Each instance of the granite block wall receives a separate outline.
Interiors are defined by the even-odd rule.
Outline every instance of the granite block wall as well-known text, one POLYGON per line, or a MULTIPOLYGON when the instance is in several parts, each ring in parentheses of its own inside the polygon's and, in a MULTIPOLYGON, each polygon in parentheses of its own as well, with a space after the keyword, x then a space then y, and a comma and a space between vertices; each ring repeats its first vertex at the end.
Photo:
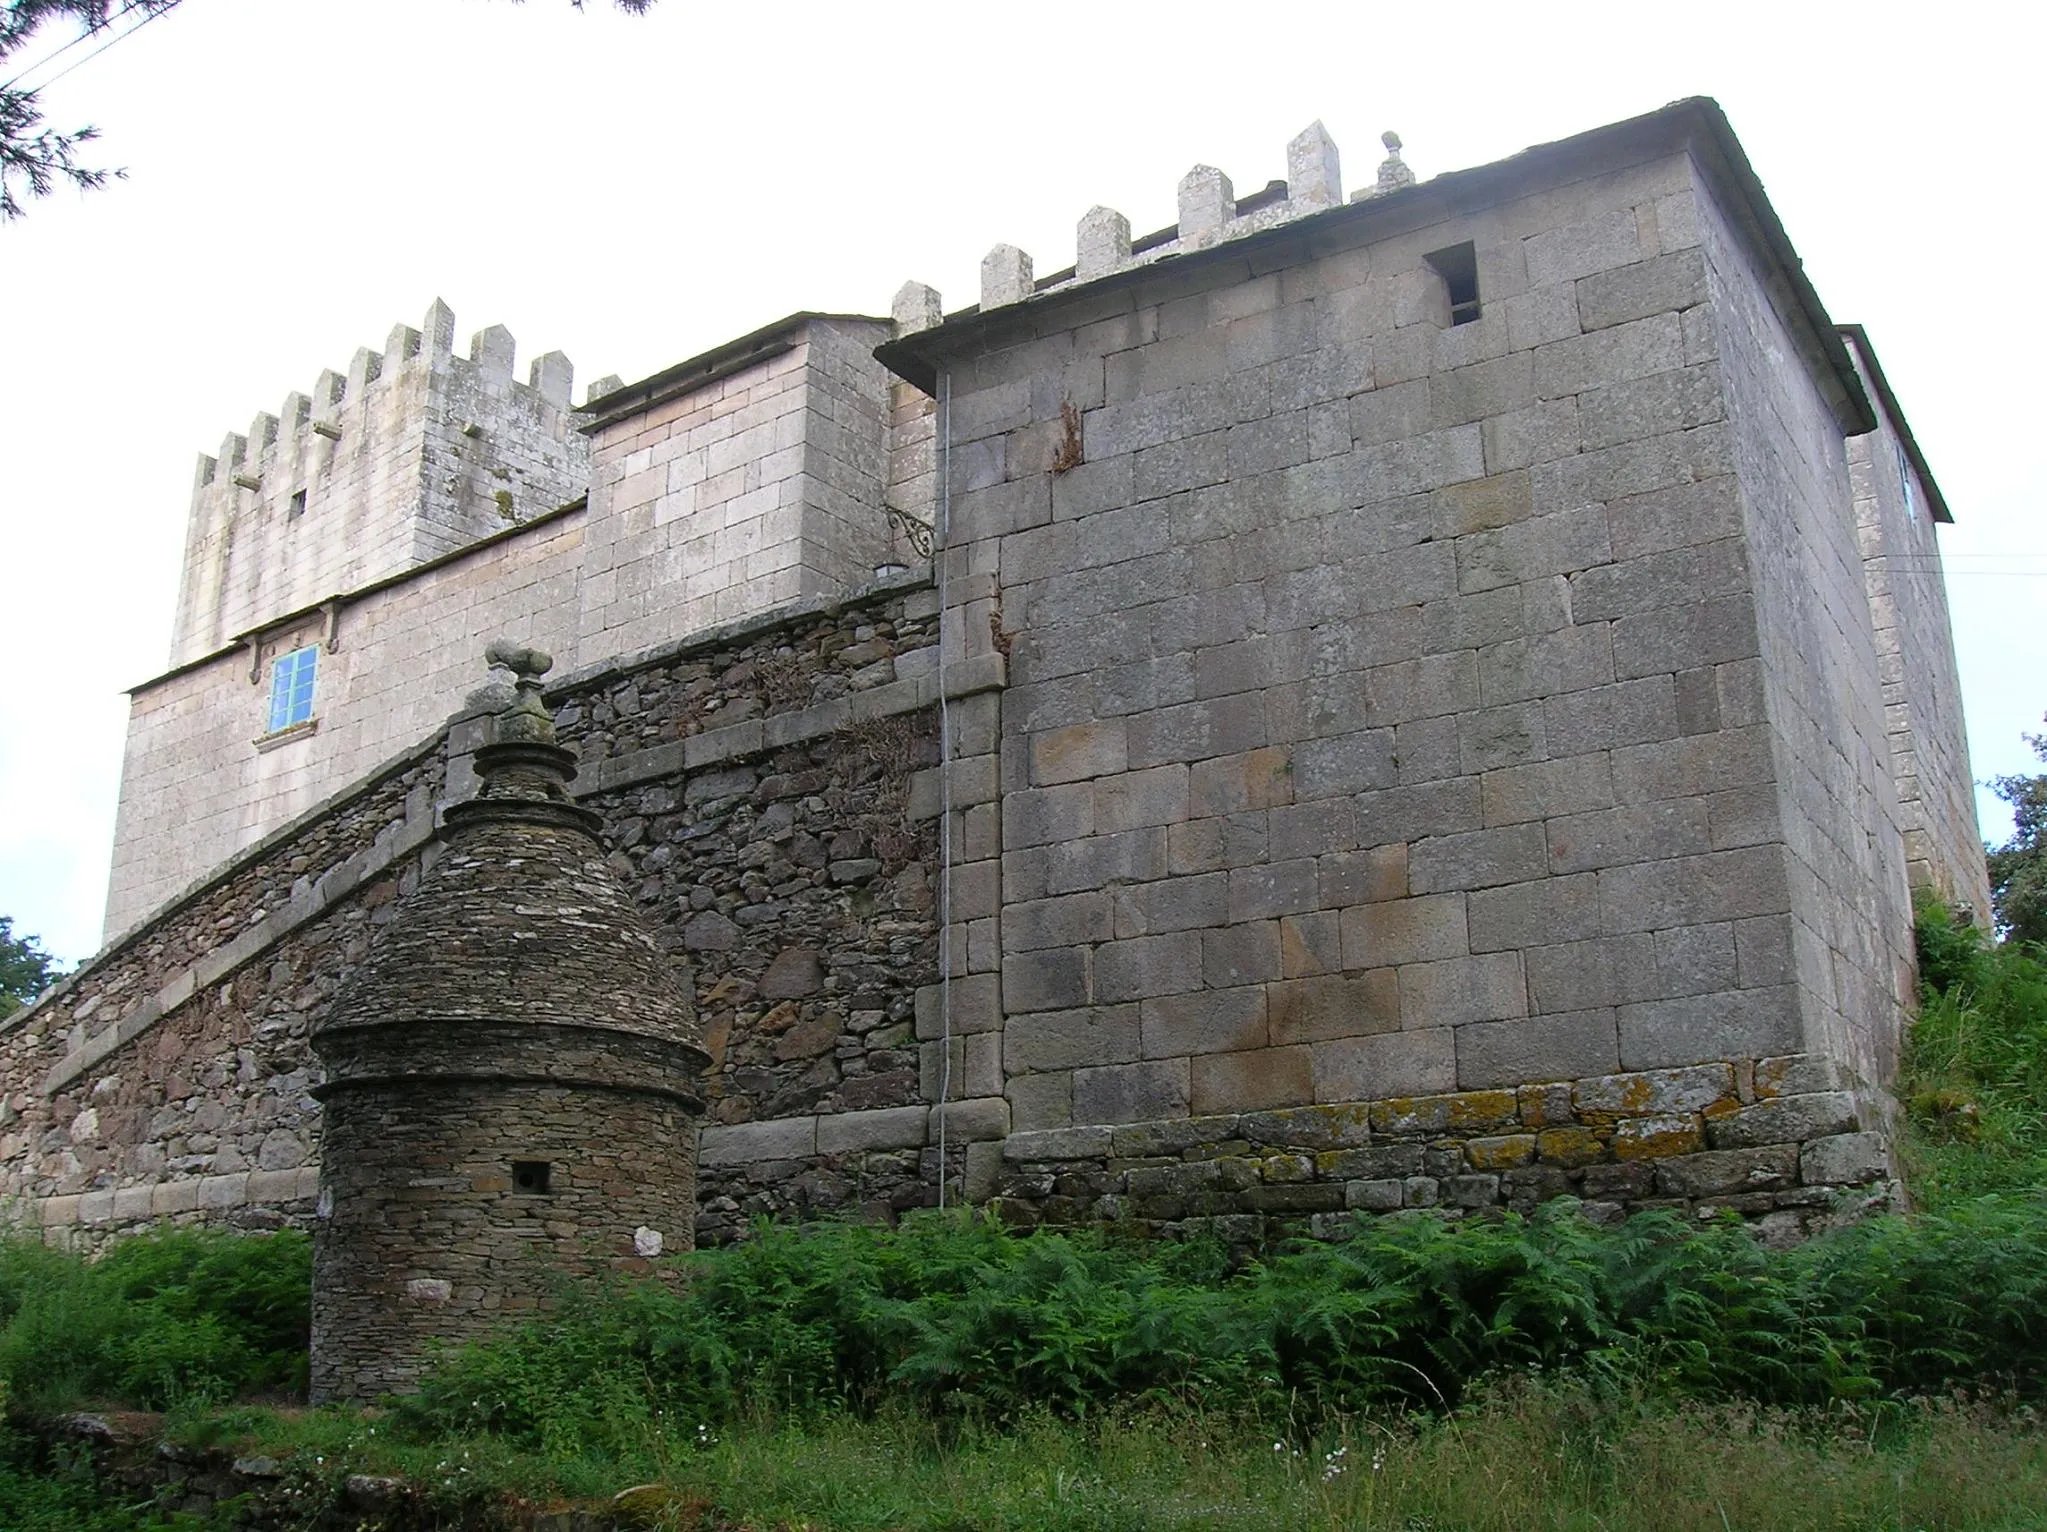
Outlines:
POLYGON ((1759 661, 1760 693, 1778 790, 1776 822, 1765 837, 1782 848, 1791 919, 1790 973, 1797 997, 1796 1028, 1779 1041, 1836 1059, 1875 1102, 1894 1076, 1914 974, 1901 818, 1845 443, 1837 415, 1818 383, 1817 337, 1789 320, 1781 293, 1711 197, 1695 198, 1714 324, 1711 339, 1727 401, 1726 459, 1739 482, 1741 527, 1754 577, 1753 636, 1744 638, 1759 661))
MULTIPOLYGON (((1848 466, 1872 619, 1908 878, 1950 902, 1969 905, 1980 921, 1989 919, 1989 886, 1976 810, 1945 584, 1942 575, 1932 498, 1904 450, 1899 423, 1886 415, 1881 430, 1848 441, 1848 466)), ((1856 342, 1856 361, 1867 377, 1869 364, 1856 342)))
POLYGON ((1681 154, 1295 262, 1215 261, 1025 315, 945 364, 953 399, 949 568, 964 645, 985 631, 968 601, 985 596, 1011 658, 1001 709, 1001 1003, 1009 1097, 1020 1130, 1421 1094, 1790 1053, 1804 1044, 1790 961, 1792 908, 1756 633, 1755 590, 1716 362, 1694 179, 1681 154), (1454 327, 1430 251, 1473 242, 1482 316, 1454 327), (1051 472, 1063 405, 1078 411, 1085 462, 1051 472))

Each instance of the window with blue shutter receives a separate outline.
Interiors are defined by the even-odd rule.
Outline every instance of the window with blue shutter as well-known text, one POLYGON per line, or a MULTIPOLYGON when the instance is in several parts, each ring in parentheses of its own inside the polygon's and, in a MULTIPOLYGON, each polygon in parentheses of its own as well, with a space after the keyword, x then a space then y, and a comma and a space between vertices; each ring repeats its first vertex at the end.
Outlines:
POLYGON ((278 658, 273 662, 268 721, 268 732, 275 733, 307 721, 312 717, 318 651, 316 646, 306 646, 278 658))

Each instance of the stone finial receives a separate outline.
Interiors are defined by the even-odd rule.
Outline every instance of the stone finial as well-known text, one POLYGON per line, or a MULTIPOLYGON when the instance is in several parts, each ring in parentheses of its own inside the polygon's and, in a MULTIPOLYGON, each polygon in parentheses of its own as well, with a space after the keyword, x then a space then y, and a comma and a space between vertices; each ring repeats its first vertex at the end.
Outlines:
POLYGON ((617 374, 608 374, 592 381, 588 386, 585 395, 584 408, 589 408, 606 396, 618 392, 624 387, 623 381, 617 374))
POLYGON ((537 357, 529 367, 529 385, 547 401, 561 409, 569 408, 573 381, 573 366, 569 358, 558 349, 537 357))
POLYGON ((330 369, 323 369, 315 381, 311 403, 315 420, 329 420, 336 413, 346 394, 346 380, 342 375, 330 369))
POLYGON ((1029 253, 1011 245, 998 244, 984 257, 981 267, 981 291, 980 306, 983 311, 1020 302, 1030 297, 1034 291, 1033 264, 1029 253))
POLYGON ((493 640, 484 651, 487 663, 495 670, 511 671, 515 695, 510 704, 498 712, 493 733, 498 744, 517 743, 557 744, 552 718, 541 700, 541 679, 553 666, 552 656, 542 650, 501 638, 493 640))
POLYGON ((473 334, 470 345, 470 359, 485 377, 509 381, 512 375, 516 351, 516 340, 505 326, 493 325, 473 334))
POLYGON ((452 354, 455 332, 455 317, 453 311, 444 301, 437 297, 426 312, 422 327, 427 348, 434 357, 452 354))
POLYGON ((1234 191, 1230 178, 1217 168, 1196 164, 1182 179, 1178 187, 1179 237, 1183 244, 1197 245, 1213 241, 1235 213, 1234 191))
POLYGON ((1338 148, 1321 121, 1316 120, 1290 141, 1287 147, 1288 201, 1308 208, 1332 207, 1342 201, 1340 162, 1338 148))
POLYGON ((934 328, 943 322, 942 298, 938 290, 926 284, 911 280, 905 282, 895 295, 891 307, 891 314, 898 337, 934 328))
POLYGON ((223 439, 217 458, 219 465, 227 469, 238 467, 244 462, 248 445, 247 438, 238 433, 229 432, 223 439))
POLYGON ((1376 189, 1380 194, 1413 184, 1416 178, 1413 172, 1401 158, 1402 141, 1399 133, 1389 130, 1380 136, 1388 156, 1378 167, 1376 189))
POLYGON ((248 434, 248 440, 256 456, 261 456, 276 444, 279 423, 277 417, 267 412, 258 411, 252 418, 248 434))
POLYGON ((290 434, 305 429, 310 417, 310 402, 306 395, 293 390, 285 396, 279 411, 284 430, 290 434))
POLYGON ((1128 263, 1131 255, 1131 225, 1126 216, 1112 209, 1097 205, 1081 218, 1077 227, 1076 277, 1083 281, 1108 274, 1128 263))

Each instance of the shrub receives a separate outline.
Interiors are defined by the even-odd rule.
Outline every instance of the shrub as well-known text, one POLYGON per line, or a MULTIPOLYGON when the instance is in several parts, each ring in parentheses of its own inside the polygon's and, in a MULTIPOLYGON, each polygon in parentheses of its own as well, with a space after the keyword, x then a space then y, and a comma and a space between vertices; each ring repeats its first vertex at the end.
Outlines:
POLYGON ((26 1408, 49 1409, 83 1399, 102 1398, 145 1407, 221 1399, 260 1390, 298 1390, 303 1386, 309 1319, 310 1241, 293 1231, 255 1237, 215 1231, 177 1230, 125 1239, 95 1263, 21 1237, 0 1239, 0 1385, 26 1408))
POLYGON ((1644 1380, 1681 1395, 1795 1405, 1992 1383, 2037 1396, 2047 1384, 2047 1202, 1991 1198, 1936 1216, 1871 1219, 1782 1252, 1764 1249, 1738 1222, 1694 1228, 1660 1211, 1602 1228, 1559 1200, 1529 1218, 1364 1220, 1344 1243, 1303 1245, 1233 1270, 1216 1246, 1123 1243, 1097 1234, 1040 1232, 1019 1239, 973 1217, 913 1218, 898 1233, 855 1224, 763 1229, 748 1243, 684 1259, 678 1288, 647 1281, 568 1306, 549 1320, 442 1357, 398 1418, 417 1437, 486 1430, 552 1452, 603 1448, 681 1418, 712 1426, 747 1414, 802 1415, 844 1406, 864 1414, 893 1399, 929 1416, 1005 1421, 1043 1410, 1078 1418, 1145 1401, 1270 1413, 1307 1421, 1381 1405, 1451 1407, 1485 1377, 1529 1368, 1644 1380))
POLYGON ((2016 942, 1997 943, 1974 926, 1956 924, 1944 906, 1930 901, 1921 904, 1916 927, 1921 979, 1920 1009, 1911 1033, 1900 1089, 1913 1131, 1907 1146, 1915 1192, 1924 1206, 1933 1207, 1991 1192, 2025 1192, 2047 1185, 2047 967, 2038 948, 2016 942))

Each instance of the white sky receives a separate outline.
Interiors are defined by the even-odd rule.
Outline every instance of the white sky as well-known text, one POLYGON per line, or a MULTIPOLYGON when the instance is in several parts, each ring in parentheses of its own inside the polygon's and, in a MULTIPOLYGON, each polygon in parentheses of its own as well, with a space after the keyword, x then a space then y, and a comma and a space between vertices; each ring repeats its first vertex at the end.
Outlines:
POLYGON ((2040 606, 2047 601, 2047 533, 2033 451, 2040 237, 2039 10, 2033 6, 1499 4, 893 6, 660 2, 645 19, 536 0, 191 0, 51 89, 54 126, 100 125, 99 162, 128 167, 129 180, 93 195, 58 194, 0 233, 0 901, 0 912, 70 961, 97 948, 126 713, 124 690, 163 669, 195 455, 423 311, 437 293, 455 308, 459 335, 504 322, 528 357, 563 348, 584 382, 607 371, 632 379, 798 308, 883 312, 906 276, 935 283, 954 307, 974 299, 979 257, 998 240, 1022 244, 1044 272, 1071 262, 1074 222, 1094 202, 1120 208, 1140 232, 1172 222, 1176 180, 1194 162, 1221 165, 1244 191, 1284 174, 1285 140, 1319 116, 1339 143, 1350 188, 1373 176, 1381 129, 1396 127, 1420 176, 1477 164, 1697 93, 1722 101, 1834 317, 1866 324, 1958 519, 1943 533, 1977 776, 2030 766, 2020 735, 2047 707, 2040 606))

